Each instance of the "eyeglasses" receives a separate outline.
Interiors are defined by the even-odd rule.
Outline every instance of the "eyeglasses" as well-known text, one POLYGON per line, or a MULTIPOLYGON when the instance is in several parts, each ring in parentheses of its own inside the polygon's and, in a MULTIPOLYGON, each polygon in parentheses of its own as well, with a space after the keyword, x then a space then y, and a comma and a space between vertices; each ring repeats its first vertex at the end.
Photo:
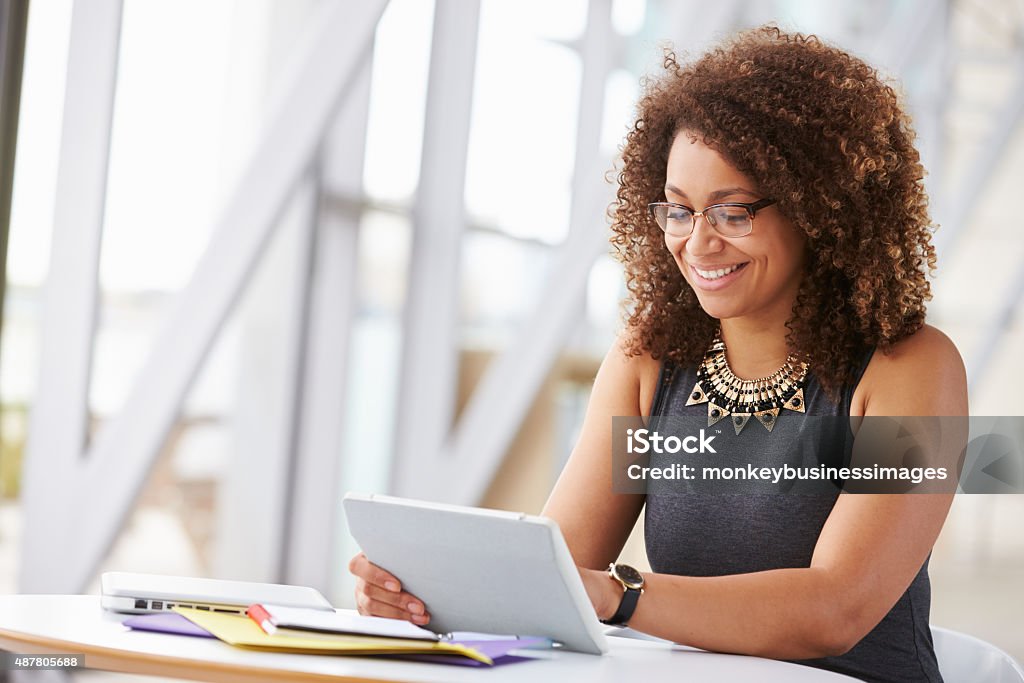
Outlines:
POLYGON ((765 198, 753 203, 723 203, 709 206, 700 212, 681 204, 666 202, 650 203, 648 209, 650 214, 665 233, 677 237, 686 237, 692 233, 698 216, 703 216, 710 226, 721 236, 731 238, 747 236, 752 232, 754 215, 760 210, 774 204, 775 200, 765 198))

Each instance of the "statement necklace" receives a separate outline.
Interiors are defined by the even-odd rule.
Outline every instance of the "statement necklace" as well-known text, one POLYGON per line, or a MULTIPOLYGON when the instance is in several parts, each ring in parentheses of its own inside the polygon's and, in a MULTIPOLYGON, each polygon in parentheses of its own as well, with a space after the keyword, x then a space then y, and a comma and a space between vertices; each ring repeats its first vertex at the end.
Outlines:
POLYGON ((697 373, 697 381, 692 390, 686 406, 708 403, 708 427, 730 416, 736 435, 740 434, 752 416, 771 433, 783 408, 800 413, 805 413, 804 385, 808 369, 808 364, 789 354, 783 366, 771 375, 753 380, 744 380, 737 377, 728 366, 725 345, 718 332, 705 354, 697 373))

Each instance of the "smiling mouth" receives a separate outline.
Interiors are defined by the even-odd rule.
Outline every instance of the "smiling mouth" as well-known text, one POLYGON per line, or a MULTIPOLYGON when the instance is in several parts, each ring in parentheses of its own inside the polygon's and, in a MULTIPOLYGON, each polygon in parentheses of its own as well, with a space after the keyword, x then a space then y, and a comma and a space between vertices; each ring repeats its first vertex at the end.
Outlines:
POLYGON ((701 269, 694 266, 692 266, 695 272, 702 278, 709 281, 717 280, 726 276, 746 266, 748 263, 742 263, 723 268, 708 270, 701 269))

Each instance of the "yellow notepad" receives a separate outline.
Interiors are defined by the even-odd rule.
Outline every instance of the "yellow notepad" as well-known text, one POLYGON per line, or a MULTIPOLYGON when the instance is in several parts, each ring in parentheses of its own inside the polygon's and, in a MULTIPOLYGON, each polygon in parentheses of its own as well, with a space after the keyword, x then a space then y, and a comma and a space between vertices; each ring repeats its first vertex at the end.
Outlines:
POLYGON ((314 637, 286 635, 269 635, 247 616, 206 611, 175 606, 173 610, 228 644, 240 647, 266 649, 282 652, 313 654, 339 654, 362 655, 399 654, 452 654, 464 656, 489 665, 493 664, 492 659, 472 648, 457 644, 442 642, 349 635, 334 635, 318 634, 314 637))

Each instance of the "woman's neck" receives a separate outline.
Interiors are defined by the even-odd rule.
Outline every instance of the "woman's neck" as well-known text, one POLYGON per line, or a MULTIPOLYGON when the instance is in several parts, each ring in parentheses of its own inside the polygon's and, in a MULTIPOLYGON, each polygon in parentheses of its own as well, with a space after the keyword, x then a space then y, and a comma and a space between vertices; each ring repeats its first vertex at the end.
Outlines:
POLYGON ((786 340, 787 330, 785 320, 768 322, 743 318, 721 320, 721 337, 727 348, 726 355, 729 366, 735 375, 743 379, 754 379, 772 374, 782 366, 790 352, 786 340))

